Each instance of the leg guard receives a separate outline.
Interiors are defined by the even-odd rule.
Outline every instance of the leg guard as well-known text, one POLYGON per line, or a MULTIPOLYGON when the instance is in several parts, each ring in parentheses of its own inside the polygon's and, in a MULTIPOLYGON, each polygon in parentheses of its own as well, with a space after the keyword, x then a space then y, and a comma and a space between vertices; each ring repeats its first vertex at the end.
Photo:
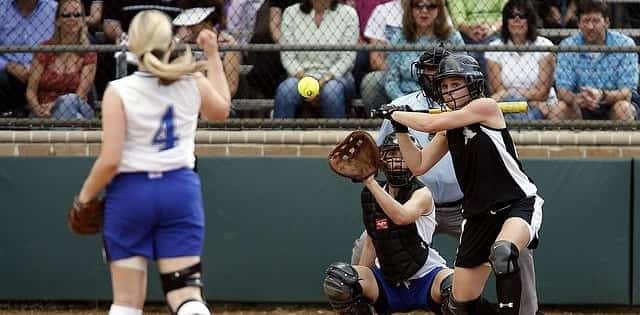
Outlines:
POLYGON ((491 248, 489 259, 496 277, 496 283, 499 314, 511 314, 515 315, 519 314, 521 294, 521 282, 518 263, 519 251, 515 244, 505 240, 495 241, 491 248))
POLYGON ((369 303, 363 295, 357 272, 351 265, 344 263, 334 263, 326 270, 323 285, 323 289, 328 298, 331 305, 338 314, 345 315, 371 315, 372 313, 369 303))
POLYGON ((206 300, 203 294, 203 286, 201 278, 201 264, 199 261, 198 263, 180 270, 160 275, 163 289, 165 295, 172 291, 187 287, 196 287, 200 289, 200 294, 202 297, 202 301, 191 299, 182 302, 174 312, 169 305, 169 307, 172 314, 181 315, 209 315, 210 313, 204 301, 206 300))
POLYGON ((210 311, 203 301, 196 300, 186 300, 177 308, 176 315, 211 315, 210 311))
POLYGON ((201 274, 201 264, 200 262, 180 270, 168 273, 161 274, 161 278, 163 290, 165 295, 170 292, 174 290, 180 289, 186 287, 199 287, 202 291, 202 286, 203 286, 200 274, 201 274))

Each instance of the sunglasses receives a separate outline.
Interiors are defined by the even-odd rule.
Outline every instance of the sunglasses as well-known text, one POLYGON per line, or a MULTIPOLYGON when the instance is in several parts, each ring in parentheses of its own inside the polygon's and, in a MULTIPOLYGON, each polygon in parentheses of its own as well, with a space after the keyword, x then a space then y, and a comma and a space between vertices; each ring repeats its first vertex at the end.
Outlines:
POLYGON ((522 13, 512 13, 509 17, 509 19, 516 19, 525 20, 527 19, 527 15, 522 13))
POLYGON ((430 11, 432 11, 437 9, 440 7, 436 4, 417 3, 412 5, 412 8, 417 10, 426 9, 430 11))
POLYGON ((83 16, 82 13, 63 13, 59 15, 63 18, 71 18, 71 17, 75 18, 79 18, 83 16))

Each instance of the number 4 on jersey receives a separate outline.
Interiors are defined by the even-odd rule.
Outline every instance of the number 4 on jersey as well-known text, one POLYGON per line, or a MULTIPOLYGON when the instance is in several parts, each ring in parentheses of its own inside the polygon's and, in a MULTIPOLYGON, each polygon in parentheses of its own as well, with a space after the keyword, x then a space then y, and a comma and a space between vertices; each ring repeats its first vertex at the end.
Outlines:
POLYGON ((179 138, 175 133, 174 116, 173 106, 169 106, 167 110, 163 116, 160 126, 156 132, 153 138, 152 143, 154 145, 162 145, 160 151, 167 150, 173 148, 176 144, 179 138))

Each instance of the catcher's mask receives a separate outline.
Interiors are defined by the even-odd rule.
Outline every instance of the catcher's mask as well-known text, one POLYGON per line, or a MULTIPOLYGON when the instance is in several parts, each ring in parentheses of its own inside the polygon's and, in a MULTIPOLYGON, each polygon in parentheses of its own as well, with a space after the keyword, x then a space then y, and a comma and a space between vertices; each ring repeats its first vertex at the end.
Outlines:
POLYGON ((448 107, 454 110, 460 108, 470 101, 482 97, 484 90, 484 76, 480 71, 480 67, 477 61, 471 56, 460 54, 452 54, 444 57, 439 65, 438 71, 434 78, 433 82, 435 95, 435 100, 440 103, 446 103, 448 107), (455 89, 446 91, 446 93, 442 94, 442 82, 448 78, 460 78, 464 79, 465 84, 455 89), (453 92, 467 88, 467 94, 454 97, 453 92), (468 95, 470 100, 465 102, 461 100, 467 97, 468 95))
MULTIPOLYGON (((380 149, 380 160, 381 168, 387 180, 388 184, 392 187, 400 187, 408 185, 413 176, 401 154, 400 148, 395 133, 392 133, 385 137, 380 149)), ((409 135, 409 137, 414 144, 421 150, 421 147, 413 135, 409 135)))
POLYGON ((424 97, 434 98, 434 93, 433 78, 437 72, 439 64, 443 58, 451 54, 452 53, 441 46, 437 46, 424 52, 419 59, 411 64, 411 74, 418 82, 422 89, 424 97))

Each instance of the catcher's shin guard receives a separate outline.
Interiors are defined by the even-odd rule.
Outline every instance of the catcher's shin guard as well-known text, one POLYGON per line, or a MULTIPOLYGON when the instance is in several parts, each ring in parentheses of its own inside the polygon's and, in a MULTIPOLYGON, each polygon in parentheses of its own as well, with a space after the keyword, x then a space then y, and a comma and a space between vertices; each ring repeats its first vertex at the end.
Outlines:
POLYGON ((358 273, 351 265, 344 263, 332 263, 326 271, 323 283, 323 289, 328 298, 331 305, 338 314, 345 315, 372 315, 371 307, 369 303, 362 293, 362 288, 359 282, 358 273))

